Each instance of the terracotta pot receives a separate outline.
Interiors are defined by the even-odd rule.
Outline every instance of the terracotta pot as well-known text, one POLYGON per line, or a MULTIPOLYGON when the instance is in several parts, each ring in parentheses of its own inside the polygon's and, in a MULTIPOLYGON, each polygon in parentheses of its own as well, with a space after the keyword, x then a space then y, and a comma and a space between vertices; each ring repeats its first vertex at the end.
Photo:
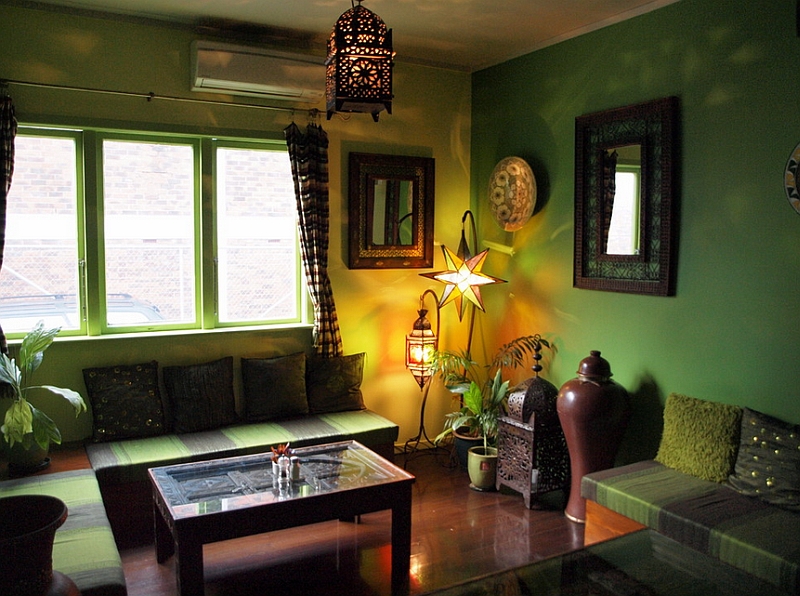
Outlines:
POLYGON ((73 582, 59 573, 55 578, 52 566, 52 550, 56 531, 66 520, 68 513, 67 507, 64 502, 54 497, 45 495, 19 495, 0 499, 0 594, 11 596, 41 596, 53 593, 54 584, 58 585, 60 594, 73 594, 77 592, 73 582))
POLYGON ((571 474, 570 492, 565 514, 570 520, 581 523, 585 522, 585 501, 580 494, 582 477, 589 473, 612 467, 630 415, 630 406, 628 393, 623 387, 610 379, 612 374, 608 362, 600 356, 600 351, 592 351, 590 356, 582 360, 578 372, 578 377, 567 382, 561 387, 557 401, 557 410, 569 451, 571 474))
POLYGON ((486 491, 495 490, 497 462, 497 449, 493 447, 484 448, 482 445, 475 447, 471 447, 468 451, 468 460, 467 467, 471 483, 470 488, 480 491, 486 491))

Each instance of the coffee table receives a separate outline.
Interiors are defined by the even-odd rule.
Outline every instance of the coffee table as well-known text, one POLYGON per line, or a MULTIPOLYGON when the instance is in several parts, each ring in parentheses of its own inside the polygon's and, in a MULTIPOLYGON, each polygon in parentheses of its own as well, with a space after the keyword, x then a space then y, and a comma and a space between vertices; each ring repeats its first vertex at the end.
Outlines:
POLYGON ((411 501, 413 476, 354 440, 292 450, 300 461, 299 479, 285 481, 274 474, 270 454, 252 455, 152 468, 149 473, 153 488, 155 520, 155 542, 157 562, 162 563, 175 554, 177 590, 181 596, 200 596, 204 594, 203 544, 331 520, 351 520, 361 514, 391 509, 392 591, 396 594, 408 593, 411 540, 411 501))

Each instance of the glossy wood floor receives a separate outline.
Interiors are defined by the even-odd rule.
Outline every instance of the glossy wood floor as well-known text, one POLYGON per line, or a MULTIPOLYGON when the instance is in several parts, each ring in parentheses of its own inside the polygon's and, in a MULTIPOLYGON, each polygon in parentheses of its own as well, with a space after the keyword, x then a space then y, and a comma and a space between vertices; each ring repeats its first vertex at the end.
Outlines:
MULTIPOLYGON (((413 497, 411 580, 410 593, 414 595, 441 588, 484 574, 540 560, 582 548, 584 527, 568 521, 562 514, 563 495, 559 492, 543 496, 534 510, 526 510, 521 496, 511 491, 482 493, 471 490, 466 472, 442 465, 448 462, 426 455, 409 460, 405 468, 417 477, 413 497)), ((387 511, 362 516, 360 523, 330 522, 209 545, 204 549, 206 596, 264 596, 270 594, 285 596, 331 595, 344 596, 381 596, 390 594, 390 517, 387 511)), ((158 566, 152 546, 121 551, 130 596, 163 596, 176 594, 173 559, 158 566)))

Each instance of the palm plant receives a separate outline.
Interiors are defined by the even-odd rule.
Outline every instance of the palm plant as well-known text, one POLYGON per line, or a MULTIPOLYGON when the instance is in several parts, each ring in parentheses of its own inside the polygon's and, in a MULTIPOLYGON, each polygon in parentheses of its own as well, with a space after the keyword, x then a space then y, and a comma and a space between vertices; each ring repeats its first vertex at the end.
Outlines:
POLYGON ((18 361, 0 352, 0 382, 5 384, 3 397, 11 400, 11 404, 5 414, 4 423, 0 429, 7 443, 13 447, 15 443, 24 444, 26 435, 32 435, 33 439, 45 451, 51 443, 61 444, 61 433, 51 418, 28 401, 28 395, 31 390, 42 389, 63 397, 73 406, 77 415, 86 410, 86 405, 81 395, 73 390, 46 385, 31 385, 31 378, 43 361, 43 353, 52 343, 61 328, 46 329, 42 320, 24 337, 19 350, 18 361))
POLYGON ((445 386, 461 400, 461 409, 447 413, 443 430, 433 441, 437 443, 460 428, 467 427, 473 435, 483 437, 485 449, 496 439, 499 418, 506 412, 506 400, 510 382, 502 379, 503 368, 509 367, 514 368, 523 365, 528 355, 538 352, 542 346, 551 347, 539 334, 519 337, 502 346, 494 356, 490 364, 485 367, 489 375, 484 382, 481 378, 481 370, 468 352, 437 352, 433 360, 433 374, 441 378, 445 386))

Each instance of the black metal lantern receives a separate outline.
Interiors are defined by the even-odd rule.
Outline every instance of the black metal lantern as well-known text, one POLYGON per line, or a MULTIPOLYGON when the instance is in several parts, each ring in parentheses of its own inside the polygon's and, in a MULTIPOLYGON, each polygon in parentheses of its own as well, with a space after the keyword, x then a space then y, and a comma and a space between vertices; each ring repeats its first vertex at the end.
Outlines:
POLYGON ((392 76, 394 53, 392 47, 392 32, 378 15, 361 6, 361 0, 357 0, 358 4, 341 15, 335 25, 328 41, 326 65, 326 102, 328 119, 336 112, 371 113, 374 121, 378 121, 379 113, 384 110, 391 115, 392 91, 392 76))

